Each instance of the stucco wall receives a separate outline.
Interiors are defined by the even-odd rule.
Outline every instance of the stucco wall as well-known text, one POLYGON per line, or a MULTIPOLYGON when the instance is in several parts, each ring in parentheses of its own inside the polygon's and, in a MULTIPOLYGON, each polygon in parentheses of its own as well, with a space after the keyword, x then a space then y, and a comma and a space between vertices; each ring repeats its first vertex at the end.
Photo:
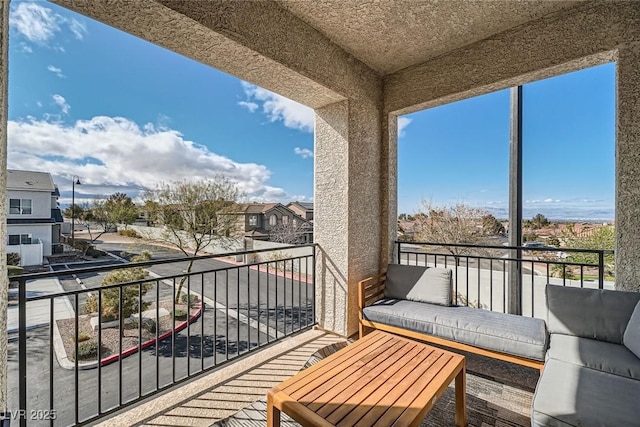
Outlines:
POLYGON ((640 1, 611 1, 607 2, 588 2, 577 8, 566 10, 512 29, 440 56, 424 63, 384 77, 385 112, 403 114, 446 103, 514 86, 536 80, 614 60, 616 50, 623 44, 640 40, 640 1))
POLYGON ((381 202, 381 149, 380 104, 352 101, 342 102, 316 110, 315 131, 315 177, 314 198, 315 232, 314 241, 319 244, 320 255, 316 271, 317 278, 316 295, 320 326, 347 336, 357 331, 357 282, 378 272, 380 267, 380 245, 383 224, 380 220, 381 202))
POLYGON ((640 135, 640 42, 621 47, 618 53, 617 72, 617 96, 618 100, 617 123, 616 174, 616 288, 640 292, 640 135))

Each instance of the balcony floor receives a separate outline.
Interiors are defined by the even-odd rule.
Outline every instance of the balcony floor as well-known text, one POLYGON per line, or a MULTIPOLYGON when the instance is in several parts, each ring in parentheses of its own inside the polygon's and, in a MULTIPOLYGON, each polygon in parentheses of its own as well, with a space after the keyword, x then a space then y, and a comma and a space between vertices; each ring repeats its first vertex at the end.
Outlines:
MULTIPOLYGON (((331 344, 344 340, 333 335, 313 330, 285 340, 276 345, 234 363, 229 366, 183 386, 107 421, 102 425, 195 426, 246 427, 264 426, 266 418, 265 394, 271 387, 298 372, 316 351, 331 344)), ((466 353, 467 359, 467 406, 469 426, 477 427, 500 426, 530 426, 530 410, 533 393, 539 374, 537 370, 522 367, 466 353)), ((454 426, 454 391, 451 385, 424 421, 422 426, 454 426)), ((283 426, 298 426, 285 415, 283 419, 283 426)))

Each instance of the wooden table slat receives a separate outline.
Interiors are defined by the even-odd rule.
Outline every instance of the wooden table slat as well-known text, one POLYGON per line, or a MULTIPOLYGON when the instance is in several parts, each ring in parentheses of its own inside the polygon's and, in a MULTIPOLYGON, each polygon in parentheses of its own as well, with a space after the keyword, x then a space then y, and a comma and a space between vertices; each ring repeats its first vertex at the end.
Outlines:
POLYGON ((377 347, 391 341, 391 337, 387 334, 370 334, 347 347, 334 355, 319 362, 306 369, 302 372, 285 381, 279 385, 280 389, 287 392, 294 391, 316 378, 320 375, 324 375, 325 370, 340 364, 345 360, 359 354, 365 354, 376 351, 377 347), (364 347, 364 353, 361 353, 364 347))
POLYGON ((428 386, 442 369, 446 367, 451 358, 448 354, 443 354, 432 366, 432 368, 419 377, 411 387, 403 390, 397 390, 394 401, 382 415, 373 425, 383 427, 387 427, 393 424, 400 416, 408 406, 414 402, 414 396, 428 386))
MULTIPOLYGON (((423 364, 429 366, 443 353, 434 348, 430 353, 422 352, 409 363, 403 366, 386 382, 384 386, 374 390, 362 403, 362 405, 349 413, 347 417, 343 418, 337 425, 347 427, 354 426, 362 419, 364 420, 363 424, 367 425, 366 417, 369 411, 377 406, 381 406, 381 400, 394 388, 404 381, 413 383, 417 377, 421 375, 422 371, 414 368, 423 364)), ((370 425, 374 420, 369 422, 370 425)))
MULTIPOLYGON (((388 366, 382 374, 375 377, 367 383, 359 387, 359 391, 356 387, 351 387, 353 394, 349 397, 329 415, 324 417, 330 422, 337 426, 347 415, 360 408, 364 408, 365 402, 371 394, 383 387, 388 390, 393 388, 390 384, 391 379, 400 371, 421 355, 424 351, 419 346, 415 346, 408 352, 388 366)), ((318 415, 325 416, 322 412, 318 411, 318 415)))
POLYGON ((315 375, 313 379, 299 388, 297 383, 292 387, 286 387, 283 391, 287 392, 293 397, 297 399, 305 398, 305 400, 310 400, 308 393, 314 393, 320 395, 320 390, 327 389, 327 381, 335 381, 336 379, 345 380, 354 372, 359 369, 366 369, 365 367, 376 363, 380 358, 383 351, 389 348, 400 348, 403 344, 392 341, 387 341, 382 346, 374 348, 368 348, 363 351, 363 359, 347 359, 342 361, 339 365, 333 366, 319 374, 315 375))
MULTIPOLYGON (((316 411, 328 401, 348 387, 353 383, 385 362, 387 358, 385 352, 379 352, 376 358, 372 359, 363 365, 359 363, 354 363, 349 366, 341 373, 333 377, 327 377, 322 385, 316 389, 311 391, 303 397, 299 399, 300 402, 310 407, 310 409, 316 411)), ((411 344, 396 342, 394 346, 389 347, 390 350, 402 354, 411 348, 411 344)))

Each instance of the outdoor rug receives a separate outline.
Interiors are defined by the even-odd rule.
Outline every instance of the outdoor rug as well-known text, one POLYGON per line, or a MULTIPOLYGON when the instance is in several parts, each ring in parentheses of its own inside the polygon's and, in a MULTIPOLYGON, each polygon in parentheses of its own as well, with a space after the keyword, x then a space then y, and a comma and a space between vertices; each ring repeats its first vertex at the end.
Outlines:
MULTIPOLYGON (((463 353, 467 358, 467 417, 469 427, 530 427, 530 410, 533 393, 539 374, 537 370, 527 368, 487 358, 473 354, 463 353)), ((266 423, 266 397, 249 405, 229 418, 218 421, 214 426, 223 427, 264 427, 266 423)), ((433 426, 454 426, 455 397, 453 383, 442 396, 422 423, 420 427, 433 426)), ((346 345, 341 343, 323 348, 314 354, 304 367, 306 368, 346 345)), ((296 427, 300 425, 283 413, 281 425, 285 427, 296 427)))

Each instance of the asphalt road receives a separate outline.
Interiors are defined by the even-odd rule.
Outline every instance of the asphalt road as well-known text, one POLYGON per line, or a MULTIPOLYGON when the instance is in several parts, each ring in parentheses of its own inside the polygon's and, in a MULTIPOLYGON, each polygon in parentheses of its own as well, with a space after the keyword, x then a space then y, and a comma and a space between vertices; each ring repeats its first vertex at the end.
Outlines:
MULTIPOLYGON (((69 425, 75 422, 77 406, 79 421, 98 413, 98 389, 103 411, 147 393, 206 368, 216 365, 285 334, 312 323, 313 292, 312 285, 299 280, 289 272, 276 274, 272 263, 269 274, 215 260, 196 261, 183 289, 203 295, 205 303, 203 315, 185 330, 119 362, 98 369, 78 370, 78 394, 75 387, 76 371, 63 369, 53 358, 53 395, 57 418, 53 425, 69 425), (215 301, 217 310, 211 305, 215 301)), ((50 354, 49 327, 28 331, 27 355, 28 401, 30 410, 48 410, 50 406, 50 354)), ((150 271, 163 277, 177 275, 177 279, 156 280, 144 299, 151 301, 169 299, 175 292, 175 288, 187 267, 187 261, 150 267, 150 271)), ((9 342, 9 409, 16 410, 18 403, 18 344, 17 340, 9 342)), ((99 287, 104 274, 90 274, 79 277, 88 290, 99 287)), ((66 290, 82 289, 75 279, 67 277, 60 280, 66 290)), ((29 420, 29 425, 49 425, 47 420, 29 420)), ((85 296, 79 298, 79 306, 83 304, 85 296)), ((165 257, 176 254, 165 253, 165 257)))

